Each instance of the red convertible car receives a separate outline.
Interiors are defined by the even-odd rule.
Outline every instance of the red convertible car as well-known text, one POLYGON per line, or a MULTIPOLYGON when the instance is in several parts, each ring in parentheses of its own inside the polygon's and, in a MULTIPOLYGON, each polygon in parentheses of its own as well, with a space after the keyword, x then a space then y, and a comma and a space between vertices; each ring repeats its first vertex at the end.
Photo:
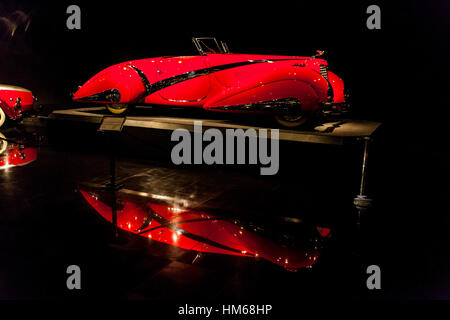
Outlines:
POLYGON ((79 88, 72 98, 77 101, 93 102, 105 104, 112 113, 118 114, 124 112, 129 105, 143 104, 197 107, 212 111, 267 113, 273 114, 278 122, 283 126, 294 127, 304 123, 308 115, 318 112, 340 112, 346 108, 343 81, 335 74, 329 70, 326 60, 317 57, 324 53, 319 50, 317 55, 311 57, 245 54, 234 54, 229 52, 228 47, 224 42, 219 42, 214 38, 192 38, 199 53, 197 56, 168 56, 124 62, 107 68, 96 75, 79 88))
POLYGON ((20 87, 8 85, 0 85, 0 127, 5 123, 8 118, 11 119, 16 120, 21 118, 24 112, 29 111, 33 109, 34 101, 33 95, 31 91, 20 87))

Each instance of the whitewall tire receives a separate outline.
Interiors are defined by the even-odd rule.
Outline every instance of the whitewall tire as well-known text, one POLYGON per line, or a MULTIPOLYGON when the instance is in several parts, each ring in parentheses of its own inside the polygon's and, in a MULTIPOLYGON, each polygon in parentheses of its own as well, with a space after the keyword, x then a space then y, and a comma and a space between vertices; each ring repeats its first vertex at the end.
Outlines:
POLYGON ((5 113, 4 112, 0 106, 0 127, 1 127, 5 124, 6 120, 6 116, 7 117, 5 113))

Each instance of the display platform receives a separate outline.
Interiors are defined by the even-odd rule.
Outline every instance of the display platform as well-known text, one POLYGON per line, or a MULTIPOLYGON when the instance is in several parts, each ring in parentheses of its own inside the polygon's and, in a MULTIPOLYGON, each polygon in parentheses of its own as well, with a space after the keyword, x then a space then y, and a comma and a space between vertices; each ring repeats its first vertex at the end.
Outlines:
MULTIPOLYGON (((372 121, 362 120, 339 119, 331 120, 316 122, 298 129, 280 129, 279 134, 279 139, 283 141, 288 141, 312 143, 341 145, 348 139, 372 136, 381 123, 372 121)), ((208 117, 199 117, 199 113, 192 117, 187 113, 187 117, 178 117, 182 112, 177 113, 178 116, 172 116, 160 115, 149 106, 138 106, 133 114, 126 115, 124 126, 148 129, 165 130, 186 129, 193 133, 195 121, 202 121, 202 125, 203 129, 213 128, 226 129, 268 129, 268 127, 262 127, 245 124, 235 119, 221 118, 221 114, 207 112, 208 117)), ((90 123, 99 124, 105 115, 109 115, 104 107, 89 107, 85 108, 78 108, 53 111, 48 117, 48 119, 55 120, 66 120, 90 123)))
MULTIPOLYGON (((113 151, 128 156, 133 156, 165 162, 170 160, 170 145, 167 138, 173 130, 184 129, 194 133, 194 125, 196 121, 201 121, 203 130, 210 128, 217 128, 223 131, 227 129, 255 129, 257 133, 262 129, 272 129, 275 123, 268 121, 268 117, 259 117, 252 115, 240 116, 197 110, 192 110, 146 106, 137 106, 123 115, 113 116, 121 120, 121 134, 114 136, 114 145, 120 145, 113 151)), ((362 161, 359 192, 354 199, 353 203, 358 210, 365 210, 372 206, 372 201, 366 194, 366 182, 369 145, 378 129, 383 124, 374 121, 336 118, 326 120, 312 119, 298 129, 289 129, 279 128, 279 141, 288 143, 283 150, 289 153, 298 152, 292 159, 297 159, 289 165, 297 166, 300 155, 309 154, 318 156, 314 161, 324 160, 323 166, 329 167, 330 152, 336 152, 327 147, 326 150, 307 149, 303 147, 318 145, 340 146, 349 145, 358 153, 356 157, 362 154, 362 161), (293 147, 290 143, 298 143, 305 144, 300 148, 293 147)), ((101 126, 102 120, 112 116, 103 106, 91 106, 82 108, 54 109, 46 115, 24 119, 23 124, 27 126, 46 126, 53 142, 68 146, 73 150, 77 144, 83 150, 89 143, 94 150, 112 144, 103 140, 101 126)), ((337 154, 333 157, 342 157, 337 154)))

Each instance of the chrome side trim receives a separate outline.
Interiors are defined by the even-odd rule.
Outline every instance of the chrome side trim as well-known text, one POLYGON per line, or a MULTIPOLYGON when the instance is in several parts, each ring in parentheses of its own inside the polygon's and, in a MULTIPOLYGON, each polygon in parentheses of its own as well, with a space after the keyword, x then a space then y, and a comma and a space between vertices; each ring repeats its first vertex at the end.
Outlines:
POLYGON ((145 73, 138 68, 130 64, 127 64, 129 67, 136 71, 140 78, 144 86, 146 94, 147 95, 151 94, 152 86, 145 73))
POLYGON ((206 96, 204 96, 198 99, 192 100, 181 100, 173 99, 162 97, 164 99, 171 102, 180 102, 184 103, 191 102, 198 102, 206 98, 206 96))
POLYGON ((301 108, 299 100, 296 98, 281 98, 283 99, 278 99, 267 101, 263 101, 259 102, 240 105, 232 105, 208 108, 209 110, 240 111, 257 111, 266 112, 289 113, 295 110, 292 110, 296 108, 300 109, 301 108))
POLYGON ((119 102, 121 98, 121 97, 120 93, 118 89, 111 89, 102 92, 85 97, 79 99, 77 100, 86 101, 97 101, 102 102, 100 101, 115 102, 119 102))

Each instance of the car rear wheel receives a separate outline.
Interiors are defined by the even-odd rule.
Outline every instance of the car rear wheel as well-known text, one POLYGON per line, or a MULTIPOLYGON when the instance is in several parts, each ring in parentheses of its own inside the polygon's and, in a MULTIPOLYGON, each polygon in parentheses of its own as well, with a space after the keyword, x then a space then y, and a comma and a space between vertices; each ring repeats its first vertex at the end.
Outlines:
POLYGON ((127 110, 128 106, 127 104, 110 104, 106 105, 106 107, 111 113, 116 114, 121 114, 125 112, 127 110))
POLYGON ((276 115, 275 118, 278 124, 282 125, 283 127, 292 128, 297 127, 302 125, 307 121, 307 117, 305 115, 299 114, 297 115, 276 115))
POLYGON ((1 107, 0 109, 0 127, 1 127, 5 124, 6 120, 6 115, 2 109, 1 107))

